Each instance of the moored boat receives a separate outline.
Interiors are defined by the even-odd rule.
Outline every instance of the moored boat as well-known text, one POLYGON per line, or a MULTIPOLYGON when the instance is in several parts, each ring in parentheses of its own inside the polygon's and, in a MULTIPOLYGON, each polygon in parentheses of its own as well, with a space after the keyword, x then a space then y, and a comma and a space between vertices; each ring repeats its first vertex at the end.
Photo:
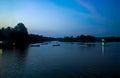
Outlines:
POLYGON ((60 46, 60 44, 55 44, 52 46, 60 46))
POLYGON ((40 47, 40 45, 32 45, 29 47, 40 47))

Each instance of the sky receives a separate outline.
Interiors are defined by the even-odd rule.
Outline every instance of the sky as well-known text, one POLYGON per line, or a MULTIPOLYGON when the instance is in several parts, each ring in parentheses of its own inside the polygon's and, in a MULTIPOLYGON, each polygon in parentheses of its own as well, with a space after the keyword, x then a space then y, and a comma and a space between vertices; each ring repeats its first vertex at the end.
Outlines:
POLYGON ((17 23, 21 22, 25 24, 25 25, 28 29, 29 33, 37 34, 47 36, 54 37, 71 36, 75 36, 83 34, 87 35, 100 36, 120 36, 120 0, 0 0, 0 28, 9 26, 13 27, 18 24, 17 23))

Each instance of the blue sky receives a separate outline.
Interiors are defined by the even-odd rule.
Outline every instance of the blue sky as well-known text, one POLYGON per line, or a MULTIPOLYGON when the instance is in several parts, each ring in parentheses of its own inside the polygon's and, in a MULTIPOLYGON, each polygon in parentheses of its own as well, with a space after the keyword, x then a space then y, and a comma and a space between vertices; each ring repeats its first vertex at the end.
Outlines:
POLYGON ((0 0, 0 27, 5 27, 10 26, 14 27, 17 23, 22 22, 23 22, 28 29, 29 31, 29 33, 41 34, 47 36, 58 37, 65 36, 69 36, 73 35, 74 36, 84 34, 92 35, 97 36, 120 36, 120 12, 120 1, 118 0, 0 0))

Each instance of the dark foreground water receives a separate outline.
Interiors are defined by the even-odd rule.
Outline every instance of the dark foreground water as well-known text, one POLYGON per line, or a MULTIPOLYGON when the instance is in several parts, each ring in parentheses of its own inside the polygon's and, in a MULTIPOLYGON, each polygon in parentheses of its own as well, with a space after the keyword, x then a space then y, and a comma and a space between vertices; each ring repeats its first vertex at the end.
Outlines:
POLYGON ((120 43, 115 42, 111 43, 107 43, 103 46, 101 46, 101 43, 71 43, 65 42, 67 43, 61 42, 57 42, 60 43, 60 46, 53 46, 51 45, 56 44, 56 42, 49 42, 48 45, 44 44, 40 44, 40 47, 31 47, 20 49, 16 49, 14 46, 13 49, 0 49, 0 78, 120 78, 120 43))

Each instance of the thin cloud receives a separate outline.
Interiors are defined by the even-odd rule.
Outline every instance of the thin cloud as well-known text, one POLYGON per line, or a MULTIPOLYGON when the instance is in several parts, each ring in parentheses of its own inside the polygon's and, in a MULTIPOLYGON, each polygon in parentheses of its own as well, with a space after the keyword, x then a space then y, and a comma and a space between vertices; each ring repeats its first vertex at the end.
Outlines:
POLYGON ((94 7, 88 3, 81 0, 77 0, 80 5, 84 7, 92 13, 96 13, 96 11, 94 7))
POLYGON ((89 17, 94 18, 96 20, 97 19, 99 21, 103 21, 105 19, 98 13, 97 13, 96 9, 89 3, 82 0, 77 0, 77 3, 81 4, 79 5, 82 6, 87 9, 90 13, 91 14, 84 14, 87 15, 89 17))

